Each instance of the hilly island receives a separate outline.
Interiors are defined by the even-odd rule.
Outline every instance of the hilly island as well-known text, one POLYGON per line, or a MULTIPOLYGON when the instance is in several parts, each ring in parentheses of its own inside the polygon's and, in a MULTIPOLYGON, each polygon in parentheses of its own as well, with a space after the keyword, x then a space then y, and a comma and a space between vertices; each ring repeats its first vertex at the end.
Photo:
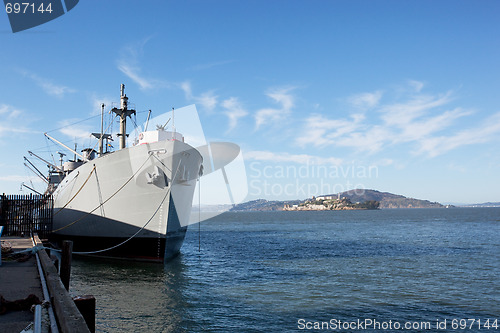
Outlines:
POLYGON ((322 210, 343 210, 366 209, 385 209, 408 208, 442 208, 446 207, 439 203, 407 197, 386 192, 382 192, 374 190, 357 189, 335 194, 323 195, 303 200, 273 201, 262 199, 255 200, 239 204, 232 208, 231 211, 275 211, 322 210))

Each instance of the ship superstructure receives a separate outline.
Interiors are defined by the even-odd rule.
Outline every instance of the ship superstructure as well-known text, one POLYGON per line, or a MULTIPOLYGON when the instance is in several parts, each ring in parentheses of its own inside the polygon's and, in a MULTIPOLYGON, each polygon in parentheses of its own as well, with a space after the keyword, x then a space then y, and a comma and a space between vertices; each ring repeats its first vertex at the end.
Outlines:
POLYGON ((198 150, 184 142, 184 137, 172 127, 172 131, 165 130, 163 126, 159 126, 154 130, 141 132, 132 146, 126 147, 126 134, 127 119, 137 111, 129 108, 128 99, 121 84, 121 99, 120 108, 110 109, 120 119, 120 131, 118 135, 119 149, 112 152, 106 152, 107 141, 112 139, 110 135, 105 133, 101 124, 101 133, 91 133, 99 140, 98 151, 90 148, 77 152, 47 135, 51 139, 62 145, 74 153, 74 160, 64 162, 61 166, 53 165, 47 190, 52 193, 54 200, 54 217, 52 238, 56 240, 69 239, 74 241, 74 251, 116 257, 160 261, 170 258, 178 253, 184 239, 190 215, 193 196, 197 178, 201 175, 203 159, 198 150))

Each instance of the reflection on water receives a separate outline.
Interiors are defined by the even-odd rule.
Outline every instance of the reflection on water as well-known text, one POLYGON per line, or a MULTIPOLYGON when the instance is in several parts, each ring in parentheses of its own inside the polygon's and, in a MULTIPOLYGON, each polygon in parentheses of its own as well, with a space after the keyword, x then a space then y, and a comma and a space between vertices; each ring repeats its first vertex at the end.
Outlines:
POLYGON ((185 267, 179 257, 173 260, 165 266, 154 263, 141 263, 78 257, 74 259, 72 270, 72 293, 96 295, 97 304, 97 314, 96 318, 98 331, 104 332, 133 331, 169 332, 180 331, 183 315, 183 309, 187 306, 183 294, 186 284, 186 279, 183 271, 185 267))
POLYGON ((398 321, 464 318, 500 319, 500 239, 500 209, 438 209, 320 212, 227 213, 201 225, 201 252, 198 252, 198 227, 190 227, 181 255, 165 265, 74 258, 72 288, 74 294, 94 294, 97 300, 97 323, 99 332, 136 331, 165 332, 227 332, 296 331, 298 318, 320 321, 333 319, 352 320, 368 318, 398 321))

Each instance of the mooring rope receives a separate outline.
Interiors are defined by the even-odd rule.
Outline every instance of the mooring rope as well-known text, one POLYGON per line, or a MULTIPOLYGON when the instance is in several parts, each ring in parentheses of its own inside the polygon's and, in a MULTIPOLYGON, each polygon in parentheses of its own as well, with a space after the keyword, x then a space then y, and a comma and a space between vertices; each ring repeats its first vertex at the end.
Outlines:
POLYGON ((202 177, 198 176, 198 202, 199 200, 198 207, 198 220, 199 218, 198 225, 198 240, 199 246, 198 251, 201 252, 201 178, 202 177))
MULTIPOLYGON (((146 163, 149 159, 151 155, 149 155, 143 163, 133 175, 116 191, 106 200, 100 204, 95 208, 83 216, 76 220, 62 227, 55 230, 52 230, 52 233, 55 232, 65 229, 71 226, 80 221, 98 209, 103 205, 106 203, 118 193, 133 179, 146 163)), ((93 171, 92 171, 86 181, 88 181, 89 178, 93 171)), ((62 208, 66 207, 67 203, 66 205, 62 208)), ((79 192, 82 189, 80 188, 79 192)), ((94 164, 94 168, 95 170, 95 166, 94 164)), ((56 215, 55 213, 54 216, 56 215)))
MULTIPOLYGON (((152 216, 148 220, 139 230, 127 239, 118 244, 108 248, 94 251, 76 251, 72 253, 77 254, 94 254, 109 251, 119 247, 128 242, 137 236, 141 231, 145 229, 147 225, 151 222, 156 215, 163 204, 165 200, 170 193, 173 185, 173 181, 176 177, 178 171, 182 160, 179 160, 176 170, 172 177, 172 181, 165 194, 152 216)), ((18 253, 28 252, 35 253, 40 250, 45 249, 61 252, 61 250, 42 246, 34 246, 32 248, 17 252, 18 253)), ((137 173, 144 165, 149 158, 149 155, 145 162, 144 162, 136 173, 117 191, 109 198, 103 203, 103 205, 124 187, 137 173)), ((99 206, 81 218, 62 228, 56 230, 54 231, 58 231, 63 229, 77 222, 87 216, 100 207, 99 206)), ((166 234, 167 236, 168 224, 166 230, 166 234)))
MULTIPOLYGON (((104 252, 114 249, 126 243, 135 237, 150 223, 157 213, 162 206, 165 200, 169 194, 173 185, 173 183, 171 183, 166 192, 165 195, 155 211, 149 220, 135 233, 127 239, 124 241, 114 246, 104 249, 94 251, 80 252, 74 252, 72 253, 79 254, 92 254, 104 252)), ((177 167, 176 171, 172 178, 172 182, 175 177, 179 168, 181 161, 180 159, 177 167)), ((168 226, 167 224, 166 230, 166 234, 167 234, 168 226)))
MULTIPOLYGON (((75 197, 76 199, 76 197, 87 183, 90 178, 92 174, 96 169, 95 163, 93 167, 93 168, 89 174, 89 175, 80 188, 70 200, 61 208, 52 216, 55 216, 60 212, 67 207, 68 204, 72 202, 75 197)), ((76 179, 76 175, 73 179, 73 180, 76 179)))

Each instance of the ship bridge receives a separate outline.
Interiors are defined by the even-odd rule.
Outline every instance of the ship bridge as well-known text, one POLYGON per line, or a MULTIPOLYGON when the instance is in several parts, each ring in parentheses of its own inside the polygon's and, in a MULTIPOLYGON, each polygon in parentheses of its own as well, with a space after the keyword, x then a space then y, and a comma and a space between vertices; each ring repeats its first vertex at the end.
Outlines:
POLYGON ((164 131, 166 130, 161 130, 149 131, 143 132, 139 134, 138 139, 136 145, 151 143, 162 141, 179 141, 184 142, 184 138, 181 133, 176 132, 172 131, 164 131))

